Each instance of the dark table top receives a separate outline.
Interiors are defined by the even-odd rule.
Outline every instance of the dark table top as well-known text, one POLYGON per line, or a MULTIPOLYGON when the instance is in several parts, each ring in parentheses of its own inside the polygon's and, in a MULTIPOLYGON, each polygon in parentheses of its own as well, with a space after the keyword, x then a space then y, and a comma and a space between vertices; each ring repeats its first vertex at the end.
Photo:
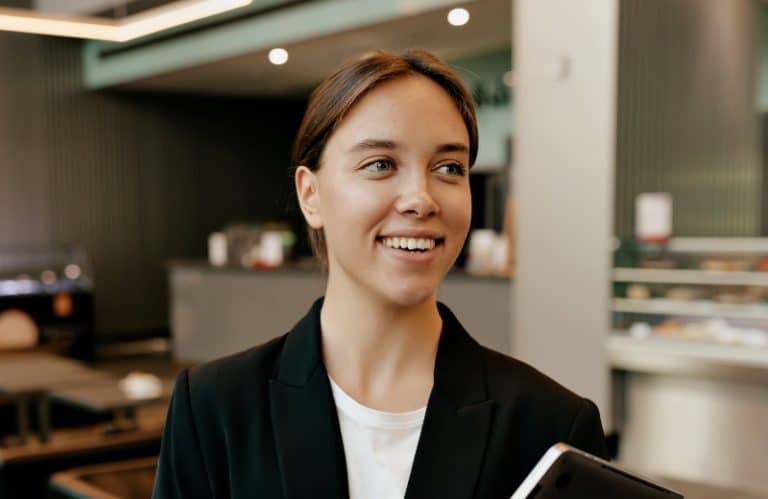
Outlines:
POLYGON ((66 403, 79 406, 85 409, 97 412, 136 407, 160 401, 169 400, 173 387, 171 383, 163 383, 162 389, 159 395, 151 397, 139 398, 131 397, 122 390, 116 380, 104 380, 106 381, 77 386, 56 387, 50 390, 49 394, 52 399, 66 403))
POLYGON ((45 353, 28 353, 24 354, 0 355, 0 394, 19 396, 49 392, 54 387, 100 383, 115 379, 110 374, 93 369, 76 360, 45 353))

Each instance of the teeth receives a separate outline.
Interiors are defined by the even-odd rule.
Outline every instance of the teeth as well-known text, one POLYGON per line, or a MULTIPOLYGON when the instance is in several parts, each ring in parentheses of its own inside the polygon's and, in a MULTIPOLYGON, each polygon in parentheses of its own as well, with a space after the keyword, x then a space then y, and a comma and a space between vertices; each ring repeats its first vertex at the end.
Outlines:
POLYGON ((436 242, 434 239, 424 238, 406 238, 392 237, 390 238, 385 238, 381 241, 386 247, 398 249, 404 249, 413 250, 417 249, 422 250, 431 250, 436 246, 436 242))

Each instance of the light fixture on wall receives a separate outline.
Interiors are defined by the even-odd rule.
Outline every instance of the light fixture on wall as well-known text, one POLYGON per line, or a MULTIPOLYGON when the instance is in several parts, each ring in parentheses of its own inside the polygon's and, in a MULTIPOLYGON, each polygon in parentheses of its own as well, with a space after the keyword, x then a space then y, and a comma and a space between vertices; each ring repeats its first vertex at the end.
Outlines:
POLYGON ((183 0, 135 14, 116 21, 101 19, 93 17, 83 17, 44 15, 24 9, 0 7, 0 31, 8 31, 56 36, 123 42, 138 38, 248 5, 253 0, 183 0))
POLYGON ((450 10, 447 16, 448 23, 454 26, 462 26, 468 23, 470 18, 470 14, 468 10, 464 8, 455 8, 450 10))

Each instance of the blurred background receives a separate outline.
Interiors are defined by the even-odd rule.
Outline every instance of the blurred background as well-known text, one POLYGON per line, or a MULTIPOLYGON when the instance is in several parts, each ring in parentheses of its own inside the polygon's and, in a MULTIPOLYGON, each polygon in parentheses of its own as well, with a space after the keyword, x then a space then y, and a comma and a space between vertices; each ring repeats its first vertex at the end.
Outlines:
POLYGON ((480 137, 479 157, 470 177, 473 197, 472 233, 439 294, 481 343, 526 361, 598 404, 616 461, 695 497, 768 498, 768 126, 768 3, 759 0, 287 0, 0 0, 0 497, 149 497, 168 397, 178 370, 261 343, 286 332, 324 289, 323 277, 313 261, 289 171, 290 148, 311 90, 340 63, 373 50, 428 49, 447 61, 466 82, 476 99, 480 137))

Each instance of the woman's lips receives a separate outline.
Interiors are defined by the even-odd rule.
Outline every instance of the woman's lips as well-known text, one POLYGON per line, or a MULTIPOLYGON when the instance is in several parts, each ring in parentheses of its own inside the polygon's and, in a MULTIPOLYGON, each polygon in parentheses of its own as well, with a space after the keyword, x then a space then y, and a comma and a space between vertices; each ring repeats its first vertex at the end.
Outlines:
POLYGON ((376 240, 378 246, 387 255, 402 263, 423 265, 431 263, 437 257, 437 252, 442 250, 444 240, 437 240, 434 248, 420 251, 416 250, 412 251, 408 250, 392 248, 385 246, 380 238, 376 240))

